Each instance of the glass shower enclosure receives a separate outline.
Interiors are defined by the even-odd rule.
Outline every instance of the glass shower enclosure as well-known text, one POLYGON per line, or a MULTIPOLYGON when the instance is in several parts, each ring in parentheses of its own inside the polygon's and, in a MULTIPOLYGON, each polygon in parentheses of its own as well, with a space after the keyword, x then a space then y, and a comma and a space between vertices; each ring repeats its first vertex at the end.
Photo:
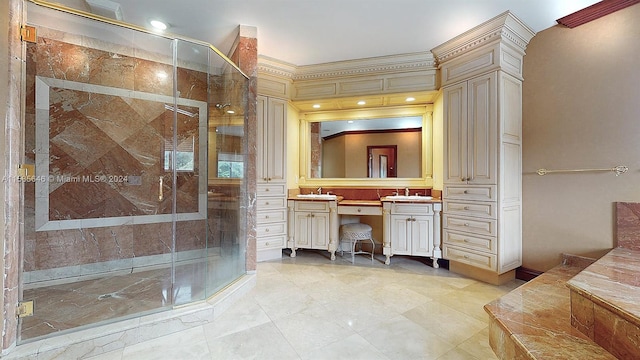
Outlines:
POLYGON ((234 64, 207 43, 155 34, 133 27, 100 21, 72 11, 26 2, 26 23, 37 30, 36 42, 24 42, 27 59, 25 79, 24 156, 21 177, 23 196, 23 253, 21 279, 21 301, 33 301, 34 315, 19 319, 19 341, 29 341, 204 300, 245 274, 245 170, 248 139, 244 136, 247 78, 234 64))

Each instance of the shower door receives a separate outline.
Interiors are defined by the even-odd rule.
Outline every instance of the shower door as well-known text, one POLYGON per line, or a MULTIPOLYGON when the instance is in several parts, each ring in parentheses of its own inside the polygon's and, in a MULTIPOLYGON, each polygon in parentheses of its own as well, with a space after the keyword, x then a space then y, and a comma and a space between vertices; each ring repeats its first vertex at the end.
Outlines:
MULTIPOLYGON (((21 278, 21 301, 32 303, 35 310, 32 316, 19 319, 19 341, 30 340, 171 308, 176 305, 204 299, 243 272, 244 252, 238 241, 240 180, 224 189, 232 199, 227 224, 231 231, 214 241, 217 223, 208 218, 208 169, 209 109, 211 79, 225 79, 221 75, 211 76, 212 63, 223 76, 231 71, 214 60, 208 46, 132 30, 27 3, 28 22, 37 28, 38 36, 36 43, 27 43, 24 162, 23 169, 24 248, 21 278)), ((219 86, 216 96, 225 95, 225 86, 219 86)))

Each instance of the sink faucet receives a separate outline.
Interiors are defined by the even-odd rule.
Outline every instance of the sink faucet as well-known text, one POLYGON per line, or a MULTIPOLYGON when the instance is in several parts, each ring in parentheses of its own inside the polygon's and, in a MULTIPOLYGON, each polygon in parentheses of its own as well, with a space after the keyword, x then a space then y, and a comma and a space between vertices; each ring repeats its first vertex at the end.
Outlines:
POLYGON ((407 188, 409 187, 405 188, 405 196, 409 196, 409 188, 407 188))
POLYGON ((317 189, 318 195, 321 195, 322 193, 322 188, 320 187, 317 189))

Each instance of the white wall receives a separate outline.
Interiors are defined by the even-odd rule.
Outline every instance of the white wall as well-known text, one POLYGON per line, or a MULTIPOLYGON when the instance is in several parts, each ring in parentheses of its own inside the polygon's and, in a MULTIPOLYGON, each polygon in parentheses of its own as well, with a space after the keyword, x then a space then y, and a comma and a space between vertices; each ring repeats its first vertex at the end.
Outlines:
POLYGON ((573 29, 556 26, 538 33, 528 45, 524 63, 523 122, 523 267, 544 271, 560 263, 561 253, 599 255, 616 246, 614 239, 614 201, 640 201, 640 20, 640 3, 573 29), (589 173, 536 175, 535 171, 540 168, 556 169, 608 168, 618 165, 627 165, 630 172, 617 177, 612 173, 589 173))

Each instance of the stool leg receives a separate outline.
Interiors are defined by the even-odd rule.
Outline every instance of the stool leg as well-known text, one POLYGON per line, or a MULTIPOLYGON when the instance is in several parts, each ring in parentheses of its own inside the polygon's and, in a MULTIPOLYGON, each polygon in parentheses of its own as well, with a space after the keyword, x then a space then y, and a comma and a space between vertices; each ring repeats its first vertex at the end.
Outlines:
POLYGON ((353 240, 351 240, 351 250, 352 264, 356 263, 355 262, 355 249, 357 241, 353 240))
POLYGON ((371 237, 370 241, 372 242, 371 257, 372 262, 373 264, 374 259, 375 243, 373 239, 371 237))

